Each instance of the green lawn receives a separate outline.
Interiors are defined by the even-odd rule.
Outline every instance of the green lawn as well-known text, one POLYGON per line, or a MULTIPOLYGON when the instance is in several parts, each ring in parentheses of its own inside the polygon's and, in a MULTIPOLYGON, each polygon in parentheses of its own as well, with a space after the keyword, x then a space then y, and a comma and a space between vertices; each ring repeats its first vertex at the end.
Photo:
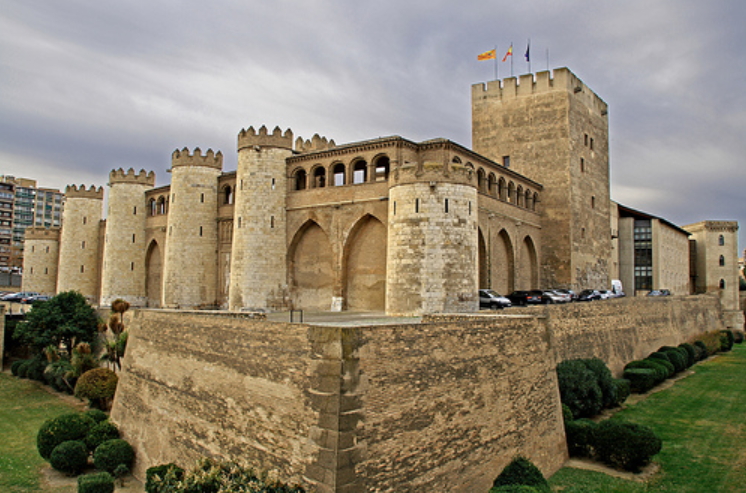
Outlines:
POLYGON ((609 477, 603 474, 564 467, 549 480, 554 490, 566 493, 595 492, 675 492, 679 493, 726 492, 741 492, 746 490, 746 344, 735 345, 733 351, 723 354, 712 360, 695 365, 692 369, 695 374, 676 382, 673 387, 654 394, 618 413, 617 417, 652 427, 663 440, 663 449, 654 459, 660 466, 661 470, 646 483, 638 483, 609 477))
POLYGON ((36 434, 42 423, 52 417, 79 409, 41 388, 38 382, 18 379, 6 373, 0 373, 0 492, 40 492, 51 491, 43 487, 40 471, 45 462, 39 455, 36 449, 36 434))

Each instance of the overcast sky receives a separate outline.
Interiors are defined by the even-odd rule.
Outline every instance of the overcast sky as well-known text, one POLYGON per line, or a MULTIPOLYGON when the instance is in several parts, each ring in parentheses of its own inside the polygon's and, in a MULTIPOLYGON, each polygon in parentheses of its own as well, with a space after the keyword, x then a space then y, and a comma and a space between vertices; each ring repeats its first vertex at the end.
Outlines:
MULTIPOLYGON (((0 173, 37 179, 39 186, 63 189, 68 184, 105 185, 111 168, 155 170, 158 185, 168 184, 171 151, 182 147, 221 150, 225 157, 224 170, 235 170, 237 132, 252 125, 287 128, 306 139, 317 133, 340 144, 394 134, 416 141, 443 137, 471 148, 470 84, 494 79, 494 62, 477 62, 476 55, 497 45, 500 58, 513 42, 515 76, 529 72, 522 55, 531 39, 532 72, 566 66, 609 104, 612 199, 681 225, 708 219, 740 221, 741 248, 746 247, 746 165, 746 2, 739 0, 516 1, 362 0, 246 0, 180 1, 0 0, 0 173)), ((499 79, 510 75, 510 62, 498 63, 499 79)))

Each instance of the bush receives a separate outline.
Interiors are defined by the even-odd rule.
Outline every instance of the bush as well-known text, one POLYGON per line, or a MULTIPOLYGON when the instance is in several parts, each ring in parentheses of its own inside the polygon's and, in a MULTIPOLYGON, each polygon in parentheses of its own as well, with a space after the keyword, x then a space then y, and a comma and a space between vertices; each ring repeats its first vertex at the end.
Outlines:
POLYGON ((78 493, 113 493, 115 489, 114 479, 108 472, 98 472, 81 476, 78 479, 78 493))
POLYGON ((676 373, 683 371, 687 368, 688 355, 687 355, 685 350, 680 350, 676 348, 665 350, 664 354, 668 356, 669 360, 674 367, 676 373))
POLYGON ((612 407, 617 407, 624 403, 629 396, 631 392, 631 384, 629 380, 622 378, 620 379, 614 379, 613 381, 615 388, 616 401, 612 407))
POLYGON ((597 459, 612 466, 635 472, 650 462, 651 458, 661 450, 662 442, 650 427, 611 419, 600 423, 596 429, 594 440, 595 451, 597 459))
POLYGON ((658 382, 658 377, 657 372, 654 368, 631 367, 624 370, 623 378, 630 382, 631 391, 638 393, 645 393, 652 389, 658 382))
POLYGON ((10 369, 13 376, 18 376, 18 370, 25 360, 15 360, 11 365, 10 369))
POLYGON ((695 364, 698 360, 698 352, 696 348, 691 344, 687 343, 683 343, 678 346, 687 352, 687 357, 688 361, 686 366, 690 367, 695 364))
POLYGON ((663 379, 664 380, 673 376, 675 372, 675 368, 673 364, 668 360, 651 358, 647 358, 645 361, 651 362, 656 365, 663 368, 663 375, 665 375, 663 379))
POLYGON ((72 394, 76 380, 73 374, 73 368, 69 361, 60 359, 56 361, 49 363, 45 369, 44 374, 45 381, 53 388, 58 391, 72 394))
POLYGON ((616 389, 611 372, 604 361, 598 358, 590 358, 581 360, 588 369, 595 375, 596 381, 602 393, 603 408, 607 408, 614 407, 617 402, 616 389))
POLYGON ((511 461, 495 479, 493 485, 495 487, 499 487, 511 485, 525 485, 534 487, 537 491, 551 493, 551 490, 548 483, 539 469, 526 458, 519 456, 511 461))
POLYGON ((654 370, 655 380, 656 385, 669 377, 672 371, 672 365, 670 373, 669 370, 664 364, 663 360, 655 359, 647 359, 645 360, 635 360, 626 364, 624 370, 641 368, 654 370))
POLYGON ((534 487, 526 485, 505 485, 498 487, 494 487, 489 490, 489 493, 540 493, 541 490, 539 490, 534 487))
POLYGON ((720 349, 721 351, 726 352, 731 350, 734 344, 734 333, 730 330, 723 330, 719 332, 721 333, 720 341, 721 342, 720 349))
POLYGON ((700 351, 700 356, 699 361, 706 359, 710 354, 708 349, 706 345, 703 341, 699 340, 697 340, 694 344, 700 351))
POLYGON ((116 373, 107 368, 96 368, 85 372, 78 380, 75 389, 75 396, 81 398, 88 398, 91 406, 103 409, 108 409, 111 399, 113 399, 118 381, 116 373))
POLYGON ((18 367, 17 372, 17 376, 22 379, 28 378, 27 377, 27 375, 29 367, 31 363, 31 359, 27 359, 25 360, 21 360, 21 362, 18 367))
POLYGON ((598 425, 593 421, 585 418, 570 422, 565 425, 566 438, 570 457, 591 457, 593 454, 593 443, 595 430, 598 425))
POLYGON ((169 464, 159 465, 151 467, 146 470, 146 480, 145 489, 146 493, 161 493, 162 491, 165 493, 165 489, 161 487, 164 484, 168 484, 174 481, 182 481, 184 474, 184 470, 175 464, 171 463, 169 464))
POLYGON ((650 354, 647 359, 659 359, 664 361, 671 362, 671 361, 668 355, 664 352, 660 351, 657 351, 650 354))
POLYGON ((91 452, 95 451, 99 445, 106 441, 120 438, 120 434, 118 428, 112 423, 107 420, 99 423, 92 427, 84 441, 86 445, 91 452))
POLYGON ((102 443, 96 448, 93 456, 94 464, 97 469, 112 473, 121 464, 125 465, 130 470, 134 459, 134 451, 131 445, 123 439, 112 439, 102 443))
POLYGON ((743 331, 733 331, 734 337, 734 343, 736 344, 740 344, 744 342, 745 336, 743 331))
POLYGON ((88 464, 88 450, 83 442, 78 440, 72 440, 63 442, 56 446, 53 450, 50 456, 50 464, 56 470, 72 476, 79 474, 88 464))
POLYGON ((108 420, 108 414, 102 410, 96 409, 89 409, 83 412, 93 419, 97 423, 101 423, 108 420))
POLYGON ((83 440, 95 423, 92 418, 81 413, 73 413, 59 416, 46 421, 41 427, 37 435, 37 448, 40 454, 44 459, 49 460, 54 448, 66 441, 75 440, 83 440))
POLYGON ((603 408, 603 393, 597 382, 595 373, 587 368, 583 361, 578 359, 563 361, 557 365, 557 374, 561 397, 561 402, 569 407, 575 418, 594 416, 603 408))
POLYGON ((563 417, 563 422, 566 426, 568 424, 566 423, 573 421, 573 416, 572 412, 568 406, 564 404, 561 405, 563 417))

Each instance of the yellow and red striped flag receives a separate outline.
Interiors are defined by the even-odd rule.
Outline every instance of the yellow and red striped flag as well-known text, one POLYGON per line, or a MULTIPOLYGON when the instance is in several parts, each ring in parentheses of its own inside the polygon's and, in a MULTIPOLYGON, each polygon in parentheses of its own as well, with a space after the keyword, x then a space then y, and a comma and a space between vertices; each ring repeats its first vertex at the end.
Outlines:
POLYGON ((504 62, 506 61, 508 56, 513 56, 513 48, 512 43, 502 60, 502 62, 504 62))
POLYGON ((496 57, 496 51, 497 50, 493 49, 478 55, 477 60, 480 61, 495 59, 496 57))

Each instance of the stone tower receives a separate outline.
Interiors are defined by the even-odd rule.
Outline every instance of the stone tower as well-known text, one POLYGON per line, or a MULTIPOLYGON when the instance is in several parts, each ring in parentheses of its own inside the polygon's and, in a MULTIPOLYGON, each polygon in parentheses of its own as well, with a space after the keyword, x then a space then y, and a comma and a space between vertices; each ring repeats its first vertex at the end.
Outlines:
POLYGON ((596 288, 602 289, 610 287, 609 266, 611 258, 610 203, 607 105, 567 68, 555 69, 552 75, 547 71, 497 81, 472 85, 472 144, 475 151, 543 185, 542 203, 537 207, 542 213, 542 253, 540 279, 542 287, 596 288))
POLYGON ((218 227, 217 215, 218 205, 218 178, 221 173, 223 157, 221 152, 215 154, 210 148, 203 157, 200 148, 195 148, 192 154, 186 148, 172 152, 170 204, 168 219, 163 281, 163 306, 167 308, 192 308, 217 305, 218 227))
POLYGON ((103 260, 101 282, 101 296, 100 305, 109 306, 117 297, 129 302, 133 306, 146 306, 145 267, 146 250, 145 245, 145 233, 147 212, 145 191, 153 187, 155 182, 155 172, 146 173, 143 169, 137 175, 131 167, 126 173, 121 169, 110 171, 109 184, 109 196, 105 238, 103 250, 103 260))
POLYGON ((240 310, 245 308, 265 310, 277 305, 277 299, 282 300, 287 289, 286 251, 287 247, 286 218, 286 202, 287 184, 286 159, 293 153, 293 135, 290 128, 283 133, 278 126, 270 135, 264 125, 257 132, 251 127, 238 133, 238 153, 229 294, 229 310, 240 310))
POLYGON ((389 180, 388 240, 386 278, 386 314, 406 316, 443 312, 472 312, 478 310, 478 269, 477 192, 474 182, 473 170, 449 161, 446 156, 432 156, 425 154, 422 159, 404 162, 396 168, 389 180))
POLYGON ((60 228, 29 227, 25 229, 24 250, 24 271, 22 279, 22 291, 37 292, 44 295, 56 295, 57 276, 59 253, 59 246, 60 228))
POLYGON ((83 185, 79 187, 74 185, 66 187, 59 251, 59 266, 57 276, 57 293, 72 290, 79 291, 89 302, 95 304, 99 303, 100 283, 100 234, 103 206, 104 191, 102 187, 86 189, 83 185))

